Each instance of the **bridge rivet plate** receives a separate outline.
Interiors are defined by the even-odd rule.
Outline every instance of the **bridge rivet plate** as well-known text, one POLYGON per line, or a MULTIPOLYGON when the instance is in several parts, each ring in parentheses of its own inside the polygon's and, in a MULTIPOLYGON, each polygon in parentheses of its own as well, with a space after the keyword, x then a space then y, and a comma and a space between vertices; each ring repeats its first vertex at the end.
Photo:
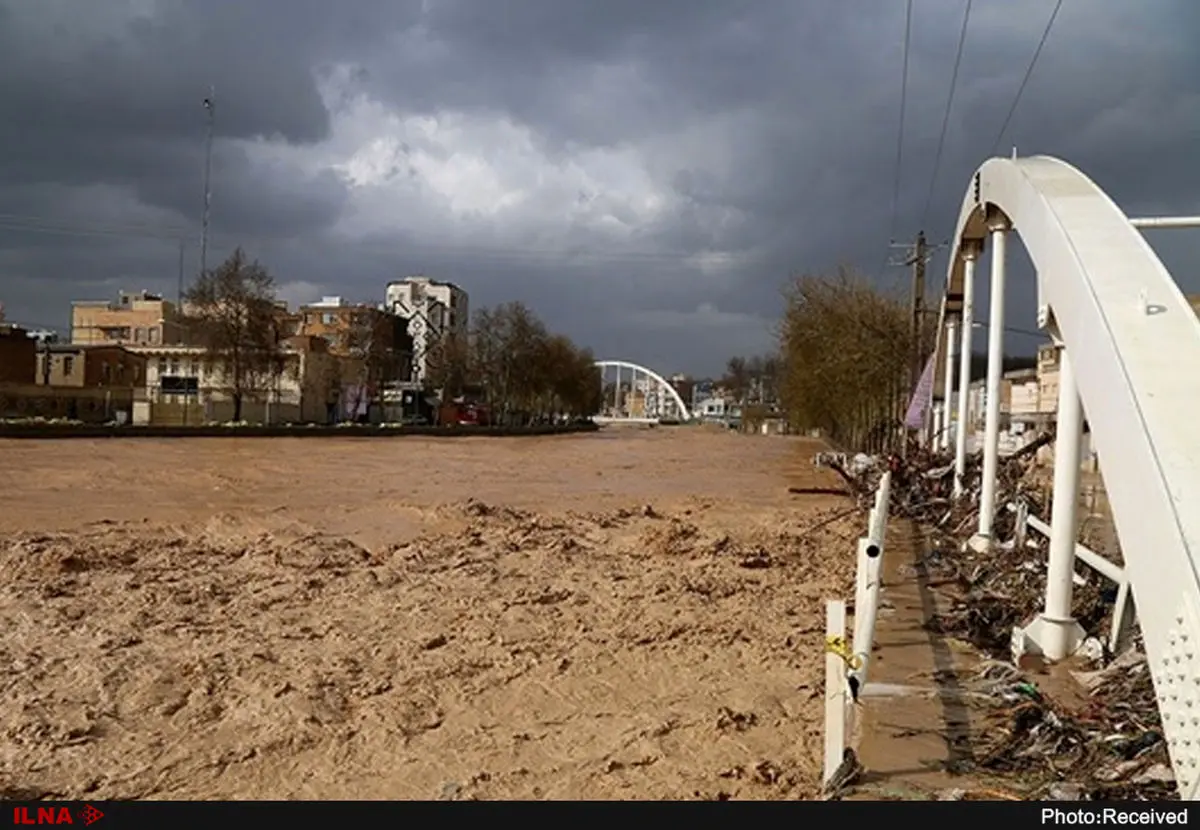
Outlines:
POLYGON ((1177 625, 1167 632, 1159 658, 1155 663, 1157 670, 1152 672, 1159 704, 1161 718, 1170 756, 1175 770, 1180 796, 1186 800, 1193 799, 1200 782, 1200 718, 1196 714, 1200 699, 1197 690, 1200 685, 1200 662, 1197 658, 1197 649, 1191 646, 1200 636, 1200 628, 1189 591, 1180 604, 1180 610, 1173 616, 1177 625))

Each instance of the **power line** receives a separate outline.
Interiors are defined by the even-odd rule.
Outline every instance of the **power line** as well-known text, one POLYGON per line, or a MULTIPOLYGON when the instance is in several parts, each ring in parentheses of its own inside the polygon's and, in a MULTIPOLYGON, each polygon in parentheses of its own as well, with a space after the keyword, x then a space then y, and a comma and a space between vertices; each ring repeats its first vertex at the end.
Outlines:
MULTIPOLYGON (((564 250, 517 245, 510 247, 484 246, 445 241, 399 241, 394 243, 377 239, 315 239, 280 236, 235 236, 231 234, 216 234, 209 239, 227 247, 262 248, 277 246, 348 245, 358 252, 404 258, 409 261, 425 256, 451 255, 466 261, 483 259, 511 264, 555 265, 566 268, 610 264, 654 266, 683 263, 697 252, 564 250)), ((0 214, 0 232, 36 233, 71 237, 161 241, 172 243, 173 249, 193 233, 185 229, 139 225, 78 224, 15 214, 0 214)), ((742 252, 734 252, 730 263, 714 266, 727 271, 754 266, 741 262, 742 252)))
POLYGON ((1057 0, 1049 19, 1008 112, 997 135, 989 155, 995 156, 1006 131, 1011 121, 1045 45, 1061 8, 1064 0, 1057 0))
MULTIPOLYGON (((899 202, 899 195, 902 181, 903 143, 907 104, 907 95, 912 22, 913 0, 906 0, 905 31, 903 45, 902 71, 900 105, 893 188, 889 226, 889 240, 894 242, 899 202)), ((887 255, 885 254, 885 266, 887 262, 887 255)))
POLYGON ((133 238, 160 238, 175 241, 180 240, 192 232, 186 229, 142 224, 81 223, 46 217, 17 214, 0 213, 0 226, 14 230, 21 231, 91 235, 112 235, 133 238))
POLYGON ((973 0, 967 0, 954 63, 947 102, 937 146, 933 168, 926 200, 921 218, 920 227, 924 228, 930 210, 941 165, 946 137, 964 49, 965 40, 971 15, 973 0))

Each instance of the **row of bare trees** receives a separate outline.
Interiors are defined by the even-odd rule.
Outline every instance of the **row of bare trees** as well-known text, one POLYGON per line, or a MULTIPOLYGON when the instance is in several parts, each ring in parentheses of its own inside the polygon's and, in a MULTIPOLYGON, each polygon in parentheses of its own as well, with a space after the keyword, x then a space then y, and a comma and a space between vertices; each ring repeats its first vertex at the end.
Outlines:
POLYGON ((428 382, 449 397, 456 397, 471 389, 478 389, 494 416, 502 423, 527 423, 557 416, 579 418, 596 414, 603 403, 600 376, 591 352, 578 346, 565 336, 551 332, 531 310, 519 301, 474 311, 469 333, 465 337, 450 335, 434 346, 428 357, 428 382))
POLYGON ((875 287, 862 276, 844 267, 832 276, 799 276, 785 289, 785 311, 780 333, 782 368, 779 390, 781 403, 794 427, 802 429, 819 429, 844 446, 880 451, 899 439, 901 418, 907 401, 914 348, 911 311, 906 297, 875 287))
POLYGON ((725 373, 720 382, 723 387, 729 391, 736 402, 743 404, 769 406, 778 403, 780 386, 783 376, 783 364, 778 354, 755 355, 749 358, 735 356, 728 361, 725 373))

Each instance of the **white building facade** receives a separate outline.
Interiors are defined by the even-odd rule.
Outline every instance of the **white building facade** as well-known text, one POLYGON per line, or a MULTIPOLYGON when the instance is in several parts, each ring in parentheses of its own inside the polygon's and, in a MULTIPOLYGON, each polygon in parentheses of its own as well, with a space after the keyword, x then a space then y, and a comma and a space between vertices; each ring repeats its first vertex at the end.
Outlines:
MULTIPOLYGON (((223 367, 212 362, 203 348, 184 346, 132 346, 128 350, 146 357, 145 391, 147 404, 190 404, 202 407, 208 420, 226 420, 232 403, 230 384, 223 367)), ((269 423, 320 419, 324 413, 325 395, 319 394, 329 387, 329 379, 314 362, 328 361, 328 356, 287 348, 281 354, 282 370, 250 395, 243 405, 244 413, 256 412, 256 417, 243 419, 269 423)))
POLYGON ((467 292, 453 283, 435 280, 424 276, 411 276, 388 283, 385 297, 387 310, 408 320, 408 333, 413 337, 413 379, 418 382, 427 376, 427 359, 429 351, 441 337, 450 334, 466 336, 469 322, 469 300, 467 292))

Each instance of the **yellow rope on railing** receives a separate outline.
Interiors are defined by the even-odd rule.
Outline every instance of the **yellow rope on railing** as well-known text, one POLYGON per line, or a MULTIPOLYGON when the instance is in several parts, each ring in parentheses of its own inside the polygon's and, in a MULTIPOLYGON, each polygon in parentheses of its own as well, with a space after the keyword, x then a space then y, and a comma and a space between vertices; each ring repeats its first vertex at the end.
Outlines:
POLYGON ((825 651, 836 655, 842 658, 852 672, 858 670, 862 665, 862 660, 858 656, 854 655, 849 646, 842 637, 836 636, 830 636, 826 638, 825 651))

